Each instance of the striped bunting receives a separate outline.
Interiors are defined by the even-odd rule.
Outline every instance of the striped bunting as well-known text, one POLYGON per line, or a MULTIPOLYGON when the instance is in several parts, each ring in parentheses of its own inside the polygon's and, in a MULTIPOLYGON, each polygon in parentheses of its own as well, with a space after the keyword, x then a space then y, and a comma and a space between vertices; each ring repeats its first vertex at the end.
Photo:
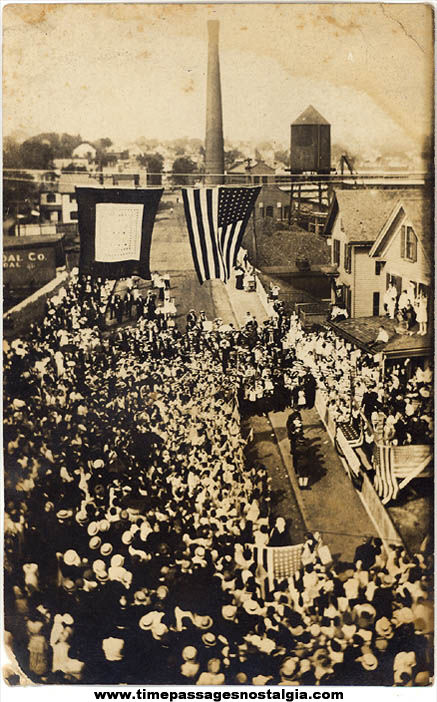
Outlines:
POLYGON ((374 447, 373 464, 375 469, 374 484, 375 489, 381 499, 382 503, 385 504, 396 498, 399 491, 398 484, 392 465, 392 446, 377 445, 374 447))
POLYGON ((225 282, 229 279, 232 269, 235 264, 246 226, 261 188, 257 187, 217 187, 219 188, 182 189, 185 213, 194 264, 200 283, 212 279, 219 279, 225 282))
POLYGON ((398 446, 379 444, 375 444, 373 458, 373 465, 375 469, 374 486, 383 504, 387 504, 388 502, 397 498, 399 491, 405 487, 410 482, 421 475, 425 475, 424 471, 432 460, 432 446, 419 444, 413 445, 398 446))

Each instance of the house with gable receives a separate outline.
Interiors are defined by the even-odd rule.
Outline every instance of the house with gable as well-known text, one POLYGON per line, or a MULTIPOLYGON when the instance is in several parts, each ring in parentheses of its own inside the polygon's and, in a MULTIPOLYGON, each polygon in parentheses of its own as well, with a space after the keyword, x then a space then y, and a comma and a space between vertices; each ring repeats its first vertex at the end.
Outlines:
POLYGON ((417 294, 420 290, 430 299, 432 256, 431 252, 432 228, 431 199, 421 190, 367 188, 350 190, 335 189, 323 233, 331 245, 331 263, 337 267, 335 288, 337 297, 344 302, 350 317, 374 317, 384 314, 383 301, 385 291, 392 282, 399 292, 409 287, 417 294))
POLYGON ((396 203, 394 208, 370 250, 369 255, 384 274, 381 279, 381 295, 391 283, 396 287, 398 295, 404 290, 410 291, 414 297, 422 293, 431 302, 432 294, 431 281, 433 255, 432 248, 432 212, 430 199, 417 195, 413 198, 410 194, 410 198, 400 198, 396 203))

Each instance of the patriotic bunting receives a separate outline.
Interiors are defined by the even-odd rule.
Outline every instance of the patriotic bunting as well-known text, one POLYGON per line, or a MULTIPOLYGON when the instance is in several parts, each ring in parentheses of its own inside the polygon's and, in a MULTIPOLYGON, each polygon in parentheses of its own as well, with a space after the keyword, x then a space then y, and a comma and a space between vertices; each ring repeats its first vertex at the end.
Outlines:
POLYGON ((406 486, 409 482, 420 475, 424 475, 425 470, 432 460, 432 447, 427 445, 409 445, 403 446, 375 445, 373 456, 373 465, 375 469, 374 486, 384 505, 396 498, 400 490, 406 486))

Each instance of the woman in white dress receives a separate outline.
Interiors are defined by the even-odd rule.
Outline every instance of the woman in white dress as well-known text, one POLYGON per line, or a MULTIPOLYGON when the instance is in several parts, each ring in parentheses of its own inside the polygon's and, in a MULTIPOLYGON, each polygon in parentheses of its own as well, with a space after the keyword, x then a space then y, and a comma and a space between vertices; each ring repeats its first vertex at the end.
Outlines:
POLYGON ((419 325, 418 335, 425 335, 427 332, 427 324, 428 320, 427 305, 427 298, 420 294, 415 303, 416 319, 419 325))

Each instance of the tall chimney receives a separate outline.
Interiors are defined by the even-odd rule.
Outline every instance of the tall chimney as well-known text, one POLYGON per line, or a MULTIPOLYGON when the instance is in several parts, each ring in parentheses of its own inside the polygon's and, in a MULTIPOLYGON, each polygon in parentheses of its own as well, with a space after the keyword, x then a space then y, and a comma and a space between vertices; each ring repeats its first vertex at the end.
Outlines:
POLYGON ((219 20, 208 20, 208 60, 207 83, 206 126, 205 151, 206 185, 218 185, 224 183, 224 175, 210 175, 213 174, 224 174, 224 148, 221 91, 219 57, 219 20))

